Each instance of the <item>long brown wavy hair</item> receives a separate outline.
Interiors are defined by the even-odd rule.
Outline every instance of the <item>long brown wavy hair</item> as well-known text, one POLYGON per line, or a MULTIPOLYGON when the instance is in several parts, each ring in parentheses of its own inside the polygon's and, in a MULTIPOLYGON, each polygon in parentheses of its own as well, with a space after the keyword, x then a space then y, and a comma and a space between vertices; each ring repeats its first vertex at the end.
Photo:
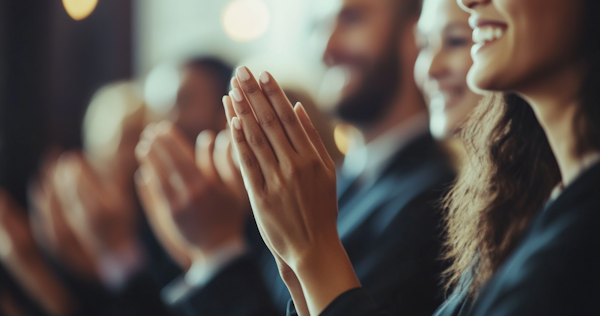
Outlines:
MULTIPOLYGON (((447 288, 458 286, 468 286, 469 292, 473 298, 517 246, 526 227, 548 199, 552 190, 561 180, 559 169, 545 134, 532 109, 527 102, 515 94, 492 93, 484 98, 467 123, 462 132, 467 152, 466 166, 445 201, 447 212, 447 247, 446 258, 452 260, 452 265, 446 272, 447 288), (472 282, 460 282, 465 276, 472 282)), ((578 153, 582 155, 591 150, 600 150, 600 59, 600 25, 593 22, 600 14, 600 0, 585 0, 584 37, 578 55, 585 63, 587 71, 584 82, 580 90, 580 106, 574 124, 578 153)))

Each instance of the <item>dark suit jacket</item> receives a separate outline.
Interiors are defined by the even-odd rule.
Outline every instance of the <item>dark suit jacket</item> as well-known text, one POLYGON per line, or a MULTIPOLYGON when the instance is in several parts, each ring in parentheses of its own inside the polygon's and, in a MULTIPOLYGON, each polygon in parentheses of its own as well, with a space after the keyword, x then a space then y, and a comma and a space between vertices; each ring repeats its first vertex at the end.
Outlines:
MULTIPOLYGON (((351 184, 351 180, 339 185, 339 233, 359 278, 365 289, 376 298, 378 303, 391 311, 408 310, 414 315, 430 315, 442 301, 439 289, 439 275, 444 266, 439 260, 441 216, 437 202, 454 177, 445 154, 428 134, 415 140, 397 153, 392 161, 372 186, 366 188, 351 184)), ((290 295, 280 277, 272 256, 256 233, 249 243, 254 247, 251 255, 228 266, 204 288, 191 293, 181 300, 172 303, 173 308, 179 315, 211 315, 242 316, 284 314, 290 295), (252 260, 257 262, 258 271, 249 269, 252 260), (210 310, 204 307, 211 304, 210 310), (227 284, 232 285, 225 290, 227 284)))
MULTIPOLYGON (((482 290, 474 302, 468 299, 464 291, 456 293, 437 311, 436 316, 557 316, 572 315, 583 316, 600 314, 600 163, 579 177, 554 201, 549 203, 531 224, 520 245, 482 290)), ((324 311, 323 316, 382 316, 387 315, 363 289, 356 289, 344 293, 324 311)), ((410 312, 401 315, 411 316, 410 312)), ((295 314, 290 310, 290 315, 295 314)))

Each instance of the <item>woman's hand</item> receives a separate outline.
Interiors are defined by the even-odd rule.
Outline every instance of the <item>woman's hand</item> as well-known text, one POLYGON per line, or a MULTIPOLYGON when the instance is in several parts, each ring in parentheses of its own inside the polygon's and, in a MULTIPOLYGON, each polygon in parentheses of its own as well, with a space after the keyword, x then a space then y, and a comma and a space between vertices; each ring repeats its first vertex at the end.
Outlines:
POLYGON ((327 153, 325 147, 302 106, 293 107, 273 78, 267 72, 260 75, 260 86, 246 67, 239 67, 233 82, 233 91, 223 100, 231 127, 234 146, 239 156, 242 173, 259 228, 263 238, 276 258, 286 264, 296 275, 302 288, 310 313, 316 315, 322 312, 328 304, 343 292, 360 286, 337 233, 337 203, 335 173, 335 165, 327 153))

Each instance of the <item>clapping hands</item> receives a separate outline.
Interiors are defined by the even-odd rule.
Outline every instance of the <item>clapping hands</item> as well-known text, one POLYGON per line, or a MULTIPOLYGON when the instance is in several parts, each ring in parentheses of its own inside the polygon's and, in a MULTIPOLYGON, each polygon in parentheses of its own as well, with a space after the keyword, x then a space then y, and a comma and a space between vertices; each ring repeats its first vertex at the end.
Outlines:
POLYGON ((293 107, 271 75, 265 72, 259 76, 260 85, 245 66, 237 69, 237 76, 232 81, 233 90, 223 101, 231 127, 234 146, 238 154, 244 181, 261 235, 277 261, 282 275, 292 294, 301 314, 318 314, 336 297, 347 290, 360 286, 337 233, 337 203, 335 173, 335 165, 327 153, 324 145, 301 104, 293 107))

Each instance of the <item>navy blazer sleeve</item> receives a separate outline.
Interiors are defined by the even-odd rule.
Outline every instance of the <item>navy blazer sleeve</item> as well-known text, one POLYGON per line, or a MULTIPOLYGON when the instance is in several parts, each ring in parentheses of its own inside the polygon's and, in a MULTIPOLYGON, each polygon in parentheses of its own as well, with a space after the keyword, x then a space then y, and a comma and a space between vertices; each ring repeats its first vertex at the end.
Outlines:
POLYGON ((276 315, 272 306, 271 297, 267 291, 255 260, 251 255, 247 255, 234 261, 222 270, 205 286, 190 292, 180 299, 170 303, 171 312, 175 315, 186 316, 220 316, 224 315, 233 316, 271 316, 276 315))

